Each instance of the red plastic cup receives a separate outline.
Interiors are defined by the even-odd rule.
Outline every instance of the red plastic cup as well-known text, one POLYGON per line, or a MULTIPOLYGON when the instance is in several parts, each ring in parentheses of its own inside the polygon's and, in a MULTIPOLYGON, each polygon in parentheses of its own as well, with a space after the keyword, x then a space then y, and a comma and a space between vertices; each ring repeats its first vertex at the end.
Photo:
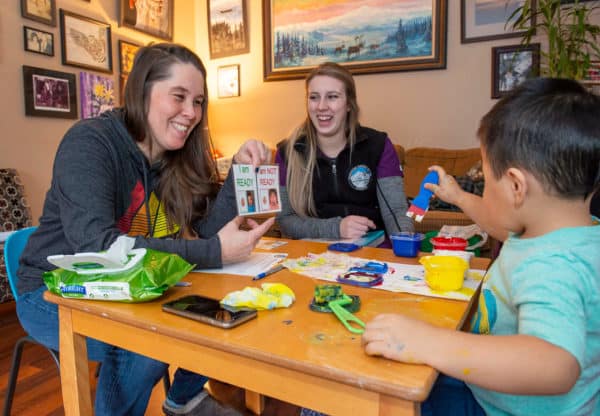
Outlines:
POLYGON ((450 250, 461 251, 465 251, 468 243, 465 239, 457 237, 435 237, 430 239, 434 249, 439 250, 450 250))

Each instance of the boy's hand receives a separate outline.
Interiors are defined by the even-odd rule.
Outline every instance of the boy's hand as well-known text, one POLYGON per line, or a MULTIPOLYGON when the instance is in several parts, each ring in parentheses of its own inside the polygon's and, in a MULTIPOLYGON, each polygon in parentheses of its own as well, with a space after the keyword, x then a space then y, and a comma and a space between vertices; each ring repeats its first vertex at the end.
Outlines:
POLYGON ((428 347, 430 342, 435 342, 432 336, 435 328, 423 322, 409 318, 405 316, 396 314, 382 314, 377 316, 371 321, 367 323, 365 331, 362 336, 362 344, 365 350, 368 355, 378 355, 390 359, 407 363, 412 363, 421 364, 426 362, 428 347))
POLYGON ((376 227, 375 223, 367 217, 352 215, 343 218, 340 224, 340 237, 345 239, 350 238, 360 238, 371 229, 375 229, 376 227))
POLYGON ((251 164, 256 167, 262 164, 270 163, 271 152, 264 143, 255 139, 250 139, 243 144, 233 158, 233 162, 240 164, 251 164))
POLYGON ((274 223, 275 217, 270 218, 259 225, 256 221, 249 219, 248 223, 252 229, 248 231, 238 229, 245 222, 243 217, 238 216, 224 226, 218 233, 221 244, 221 256, 223 264, 233 263, 244 260, 249 256, 259 240, 264 234, 274 223))
POLYGON ((429 189, 434 193, 436 197, 446 202, 458 206, 460 209, 460 199, 465 191, 460 187, 453 176, 446 173, 442 167, 438 166, 431 166, 428 170, 437 172, 439 177, 439 183, 438 185, 430 183, 425 184, 425 188, 429 189))

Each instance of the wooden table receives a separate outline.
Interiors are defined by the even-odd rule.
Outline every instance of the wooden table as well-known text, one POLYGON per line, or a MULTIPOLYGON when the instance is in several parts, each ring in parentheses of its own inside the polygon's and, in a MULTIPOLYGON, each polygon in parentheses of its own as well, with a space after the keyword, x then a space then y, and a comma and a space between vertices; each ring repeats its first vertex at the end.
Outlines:
MULTIPOLYGON (((243 276, 190 273, 184 280, 191 282, 191 286, 170 288, 161 299, 152 302, 133 304, 65 299, 46 292, 45 299, 59 305, 61 378, 65 415, 92 415, 85 337, 88 336, 246 389, 247 405, 256 412, 262 411, 262 394, 330 414, 391 415, 420 415, 420 402, 426 399, 437 376, 433 368, 423 365, 409 365, 366 355, 360 343, 360 337, 347 331, 333 314, 311 312, 308 307, 316 284, 326 283, 284 270, 259 281, 243 276), (259 312, 258 318, 231 330, 224 330, 160 311, 162 303, 189 294, 201 294, 220 299, 229 292, 249 286, 258 286, 265 282, 283 282, 296 293, 296 302, 290 308, 259 312)), ((346 286, 345 293, 360 295, 363 306, 356 316, 367 322, 380 313, 402 313, 446 328, 460 328, 472 305, 466 302, 346 286)), ((325 244, 286 240, 289 243, 274 250, 289 253, 289 258, 301 257, 309 252, 320 253, 326 250, 325 244)), ((395 257, 390 249, 363 248, 351 254, 359 257, 397 262, 415 263, 416 259, 395 257)), ((473 259, 472 267, 485 269, 488 259, 473 259)))

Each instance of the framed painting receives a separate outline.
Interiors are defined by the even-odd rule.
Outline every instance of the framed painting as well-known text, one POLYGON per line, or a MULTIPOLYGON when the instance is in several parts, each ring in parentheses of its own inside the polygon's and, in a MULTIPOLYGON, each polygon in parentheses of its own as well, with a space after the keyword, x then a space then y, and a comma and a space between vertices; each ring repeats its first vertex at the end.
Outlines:
POLYGON ((112 53, 111 30, 110 24, 79 15, 60 9, 60 27, 62 47, 62 64, 90 69, 101 72, 112 73, 112 53))
POLYGON ((23 27, 24 41, 24 50, 49 56, 54 56, 54 36, 52 33, 33 28, 26 26, 23 27))
MULTIPOLYGON (((461 43, 469 43, 515 37, 520 37, 525 31, 513 31, 511 28, 511 23, 507 22, 509 18, 516 9, 524 4, 525 0, 461 0, 461 43)), ((535 20, 529 23, 535 26, 535 20)), ((535 1, 531 4, 535 7, 535 1)))
POLYGON ((240 84, 239 80, 240 70, 240 66, 236 64, 232 65, 221 66, 217 68, 218 92, 218 98, 223 98, 236 97, 240 96, 240 84))
POLYGON ((173 14, 174 0, 119 0, 120 4, 120 21, 122 26, 129 27, 164 40, 172 40, 173 34, 173 14))
POLYGON ((119 99, 122 106, 124 103, 124 89, 130 72, 133 65, 135 54, 141 46, 137 44, 121 40, 119 40, 119 66, 120 70, 119 83, 119 99))
POLYGON ((444 69, 446 65, 447 8, 447 0, 416 0, 409 2, 386 0, 374 2, 367 0, 304 0, 302 9, 288 0, 263 0, 264 80, 269 81, 303 78, 312 68, 325 61, 333 61, 345 66, 354 74, 433 69, 444 69))
POLYGON ((22 17, 42 23, 52 26, 56 26, 56 0, 21 0, 21 11, 22 17))
POLYGON ((591 61, 588 70, 583 79, 583 82, 598 83, 600 84, 600 61, 591 61))
POLYGON ((540 66, 540 43, 535 43, 528 46, 520 45, 512 45, 492 48, 492 98, 500 98, 507 94, 526 79, 539 76, 540 66))
POLYGON ((587 73, 581 81, 582 84, 591 92, 597 95, 600 95, 600 61, 591 61, 591 65, 588 69, 587 73))
POLYGON ((77 119, 77 107, 76 82, 74 74, 50 70, 28 66, 23 66, 24 93, 25 103, 25 115, 32 116, 73 119, 77 119))
POLYGON ((246 0, 208 0, 207 6, 209 33, 210 57, 212 59, 241 54, 249 52, 249 48, 248 25, 246 7, 246 0))
POLYGON ((118 40, 119 56, 119 65, 121 74, 129 74, 133 65, 135 55, 137 51, 141 46, 141 45, 122 40, 118 40))
POLYGON ((115 103, 114 83, 113 78, 86 72, 80 72, 80 95, 81 117, 82 119, 94 117, 114 107, 115 103))

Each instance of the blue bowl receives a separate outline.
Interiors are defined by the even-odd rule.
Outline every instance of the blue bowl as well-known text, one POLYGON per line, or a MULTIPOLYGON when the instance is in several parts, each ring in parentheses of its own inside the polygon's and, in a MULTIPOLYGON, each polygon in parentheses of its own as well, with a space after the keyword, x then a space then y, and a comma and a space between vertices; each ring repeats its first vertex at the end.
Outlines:
POLYGON ((405 257, 416 257, 420 249, 421 241, 425 238, 424 234, 420 233, 406 232, 401 232, 397 233, 393 233, 390 238, 392 243, 393 251, 396 256, 405 257))

